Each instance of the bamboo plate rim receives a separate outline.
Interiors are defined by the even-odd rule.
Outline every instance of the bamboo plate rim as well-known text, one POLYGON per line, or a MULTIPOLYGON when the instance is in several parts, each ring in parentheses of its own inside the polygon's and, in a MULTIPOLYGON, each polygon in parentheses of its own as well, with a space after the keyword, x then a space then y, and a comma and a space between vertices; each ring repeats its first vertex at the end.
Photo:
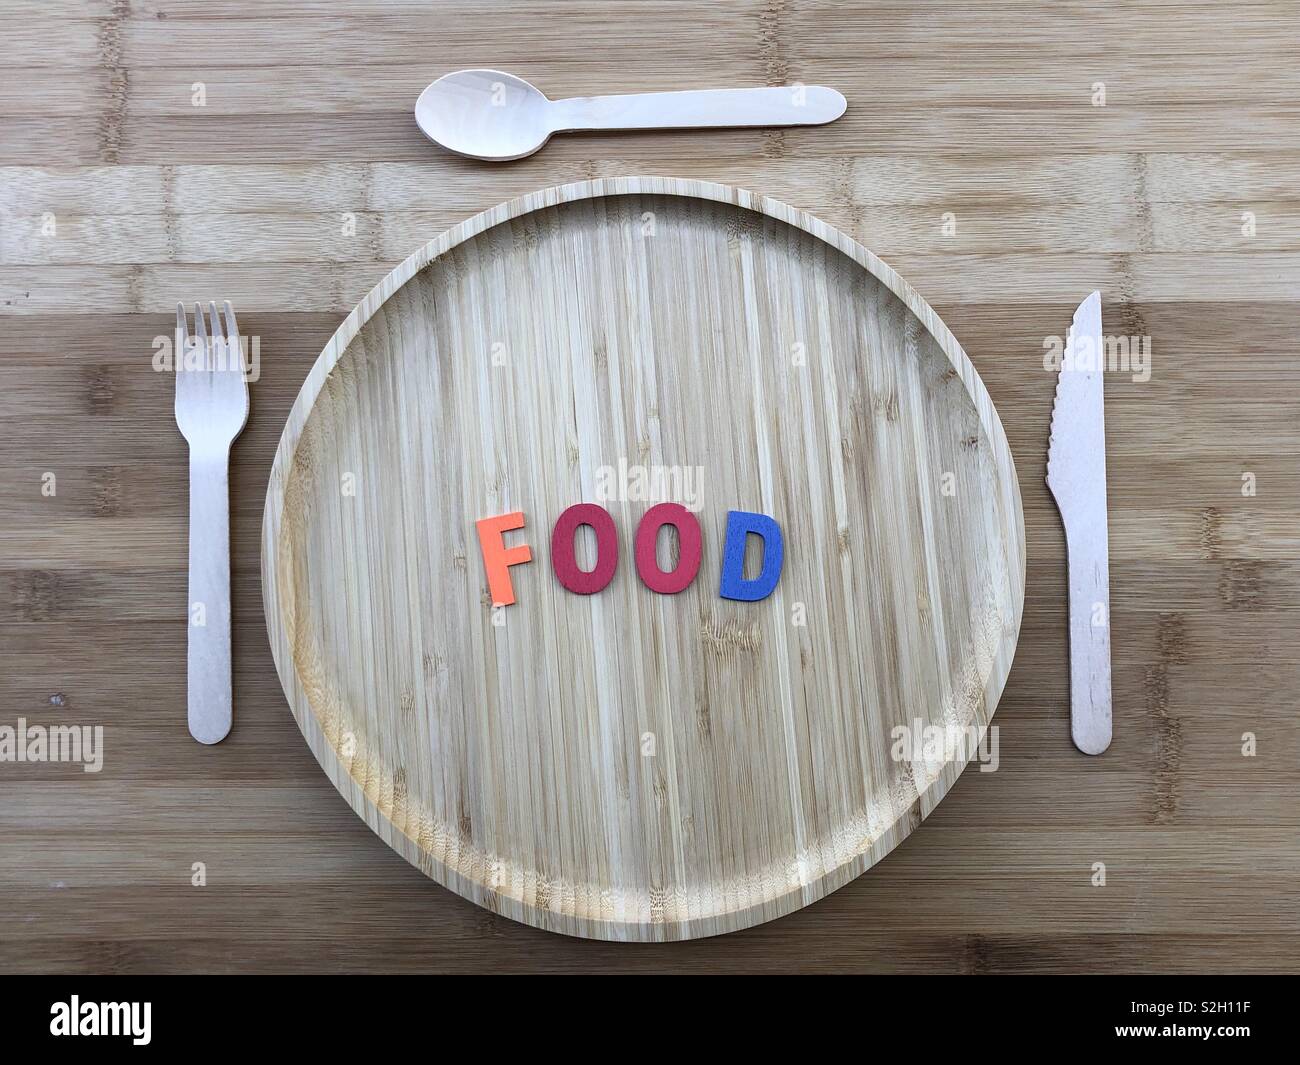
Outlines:
MULTIPOLYGON (((1008 516, 1003 519, 1009 573, 1015 578, 1012 592, 1014 619, 999 641, 982 694, 987 717, 979 736, 993 718, 1013 661, 1023 617, 1026 560, 1023 506, 1015 466, 999 415, 968 356, 943 321, 901 276, 856 240, 808 213, 749 190, 715 183, 657 176, 596 179, 550 187, 510 200, 471 217, 424 244, 390 272, 348 314, 314 362, 290 410, 271 466, 262 526, 261 573, 264 611, 273 660, 291 711, 312 752, 338 792, 383 841, 432 879, 477 905, 479 901, 462 888, 473 887, 493 898, 497 897, 484 884, 453 870, 429 853, 381 811, 364 784, 349 772, 326 737, 293 661, 293 620, 278 582, 288 568, 280 560, 286 484, 308 419, 329 375, 363 327, 397 291, 440 256, 493 227, 532 212, 572 202, 609 196, 654 195, 725 203, 784 222, 828 244, 858 264, 901 301, 932 336, 959 375, 989 441, 1008 516)), ((788 914, 822 898, 855 879, 900 844, 945 796, 970 760, 960 748, 893 823, 853 858, 817 879, 741 909, 660 924, 603 920, 574 914, 559 915, 511 897, 506 915, 536 927, 602 940, 684 940, 739 930, 788 914), (565 929, 555 927, 562 915, 565 929)))

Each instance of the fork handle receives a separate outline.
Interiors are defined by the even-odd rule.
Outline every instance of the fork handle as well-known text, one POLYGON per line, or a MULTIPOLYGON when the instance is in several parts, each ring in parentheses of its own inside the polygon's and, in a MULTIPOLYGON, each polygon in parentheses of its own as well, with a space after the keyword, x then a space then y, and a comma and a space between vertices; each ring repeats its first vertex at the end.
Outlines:
POLYGON ((229 733, 232 723, 232 692, 228 467, 229 451, 218 454, 191 451, 189 474, 189 534, 187 676, 188 727, 193 738, 204 744, 216 744, 229 733))

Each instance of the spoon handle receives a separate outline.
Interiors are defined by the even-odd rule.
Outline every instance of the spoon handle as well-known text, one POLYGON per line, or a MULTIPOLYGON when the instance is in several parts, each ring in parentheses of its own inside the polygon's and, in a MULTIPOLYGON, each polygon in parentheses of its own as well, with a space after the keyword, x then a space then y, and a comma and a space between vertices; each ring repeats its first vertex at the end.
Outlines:
POLYGON ((724 127, 765 127, 827 124, 843 114, 847 105, 844 97, 836 90, 821 86, 798 86, 685 91, 572 98, 551 101, 549 112, 552 131, 724 127))

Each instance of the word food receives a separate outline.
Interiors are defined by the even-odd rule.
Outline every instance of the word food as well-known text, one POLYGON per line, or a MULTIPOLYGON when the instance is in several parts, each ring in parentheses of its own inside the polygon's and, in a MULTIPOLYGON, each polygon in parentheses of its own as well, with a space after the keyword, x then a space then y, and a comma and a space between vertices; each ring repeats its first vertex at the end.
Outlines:
MULTIPOLYGON (((551 540, 551 562, 556 577, 567 590, 580 595, 594 595, 609 585, 617 570, 619 559, 618 533, 612 515, 600 504, 582 503, 568 507, 554 523, 551 540), (574 537, 581 526, 592 528, 596 541, 596 562, 590 571, 579 568, 574 549, 574 537)), ((697 576, 702 556, 702 533, 696 516, 679 503, 660 503, 648 509, 636 528, 633 549, 636 571, 642 583, 654 593, 675 595, 690 586, 697 576), (660 570, 656 557, 657 539, 664 525, 676 529, 680 554, 672 572, 660 570)), ((784 552, 783 537, 778 523, 766 514, 735 510, 728 512, 719 591, 724 599, 752 602, 767 598, 776 587, 782 569, 784 552), (763 547, 761 572, 754 579, 743 576, 747 537, 758 535, 763 547)), ((509 568, 532 561, 532 548, 526 543, 506 547, 504 533, 525 527, 524 512, 518 511, 477 520, 476 526, 493 605, 513 605, 516 600, 509 568)))

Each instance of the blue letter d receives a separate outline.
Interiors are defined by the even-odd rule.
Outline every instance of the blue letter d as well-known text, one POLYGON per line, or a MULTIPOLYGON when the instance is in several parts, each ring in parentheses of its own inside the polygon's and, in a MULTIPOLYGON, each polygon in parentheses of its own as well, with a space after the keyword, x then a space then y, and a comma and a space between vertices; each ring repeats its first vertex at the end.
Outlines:
POLYGON ((759 601, 769 596, 776 587, 783 565, 783 537, 779 526, 773 519, 763 514, 733 510, 728 513, 722 568, 720 593, 723 598, 741 601, 759 601), (762 568, 759 576, 751 580, 744 577, 744 567, 747 539, 749 533, 757 534, 764 542, 762 568))

